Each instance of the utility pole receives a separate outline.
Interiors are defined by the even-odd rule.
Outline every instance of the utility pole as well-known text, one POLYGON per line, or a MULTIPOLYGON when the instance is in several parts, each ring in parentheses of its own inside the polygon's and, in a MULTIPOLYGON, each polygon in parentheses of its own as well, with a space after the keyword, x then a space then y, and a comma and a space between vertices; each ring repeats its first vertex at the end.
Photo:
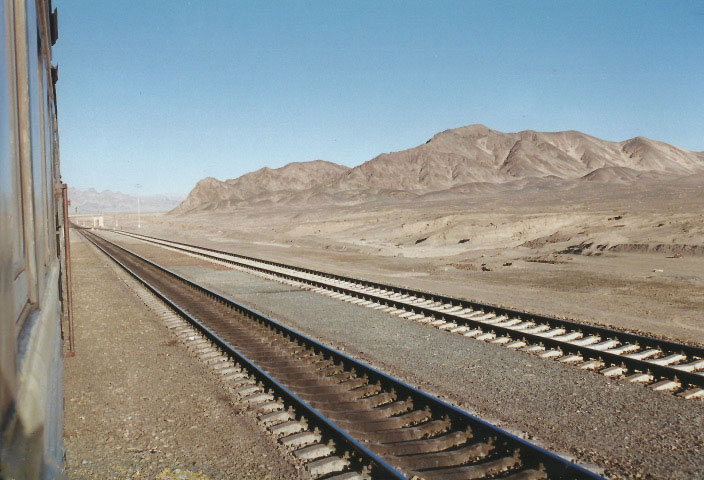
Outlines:
POLYGON ((141 187, 140 183, 136 185, 137 191, 137 203, 138 223, 137 228, 140 229, 141 227, 140 205, 140 199, 139 190, 141 187))

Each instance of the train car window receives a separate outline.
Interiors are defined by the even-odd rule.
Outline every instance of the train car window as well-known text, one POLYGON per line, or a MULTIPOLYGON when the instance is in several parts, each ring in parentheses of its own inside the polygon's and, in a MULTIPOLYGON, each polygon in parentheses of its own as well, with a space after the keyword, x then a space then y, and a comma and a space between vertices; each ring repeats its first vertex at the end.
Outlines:
MULTIPOLYGON (((8 44, 9 36, 5 24, 5 4, 0 1, 0 10, 3 20, 0 24, 0 37, 2 41, 0 45, 0 158, 0 242, 2 252, 6 252, 13 244, 15 239, 13 233, 13 219, 16 213, 13 207, 14 195, 14 156, 12 152, 13 136, 11 127, 14 111, 10 102, 11 94, 11 81, 12 73, 9 68, 8 53, 8 44)), ((11 265, 5 265, 5 256, 0 257, 2 277, 6 278, 6 269, 12 269, 11 265)))
MULTIPOLYGON (((2 25, 2 57, 0 61, 2 88, 0 99, 1 118, 0 119, 0 221, 2 225, 2 234, 0 234, 0 245, 3 252, 10 252, 9 257, 3 256, 2 261, 3 276, 12 278, 12 282, 3 282, 3 285, 11 286, 12 292, 3 292, 13 297, 12 316, 17 320, 29 300, 28 277, 26 265, 26 245, 25 241, 19 156, 19 127, 15 61, 16 52, 15 43, 15 32, 11 21, 12 15, 4 11, 2 17, 8 21, 2 25)), ((3 9, 12 9, 12 4, 3 4, 3 9)))
POLYGON ((17 3, 14 12, 14 28, 17 102, 19 143, 19 164, 23 218, 20 226, 24 237, 25 247, 24 268, 26 273, 28 300, 31 305, 38 304, 40 281, 42 274, 37 269, 44 266, 37 259, 37 239, 35 235, 35 227, 36 209, 42 205, 35 205, 33 176, 34 160, 40 147, 35 139, 39 130, 34 105, 37 101, 36 57, 37 53, 36 30, 36 5, 32 1, 22 5, 17 3))
POLYGON ((48 63, 47 67, 44 71, 43 76, 43 96, 45 117, 43 122, 44 130, 43 136, 45 144, 44 169, 44 173, 46 188, 45 192, 47 229, 47 251, 48 261, 51 262, 55 259, 53 253, 56 251, 55 233, 56 227, 55 219, 56 217, 56 196, 54 188, 54 180, 52 167, 54 160, 54 122, 55 116, 53 107, 52 90, 52 84, 50 72, 50 57, 45 57, 44 61, 48 63))
MULTIPOLYGON (((11 104, 11 85, 12 73, 9 68, 9 53, 8 42, 10 38, 5 23, 6 14, 4 2, 0 2, 0 10, 3 20, 0 24, 0 37, 2 41, 0 47, 0 247, 2 252, 12 251, 16 239, 13 227, 16 214, 16 205, 14 205, 14 176, 13 133, 11 127, 14 118, 14 110, 11 104)), ((4 279, 10 275, 14 275, 13 266, 4 255, 0 258, 0 276, 4 279)), ((3 280, 2 285, 7 285, 3 280)))
POLYGON ((28 88, 31 165, 31 185, 34 219, 34 252, 36 256, 36 276, 35 280, 40 296, 43 289, 46 258, 47 230, 44 225, 46 217, 46 203, 44 193, 46 189, 44 167, 45 143, 42 138, 44 130, 43 125, 44 117, 43 104, 43 55, 39 33, 36 2, 27 2, 26 15, 28 78, 29 82, 28 88))
MULTIPOLYGON (((39 146, 40 156, 34 159, 33 176, 34 181, 35 203, 42 206, 37 211, 35 220, 36 226, 35 230, 41 238, 37 238, 37 255, 44 267, 45 274, 49 272, 48 267, 50 263, 50 230, 52 223, 51 210, 52 184, 50 180, 51 176, 47 174, 47 165, 51 163, 51 146, 49 125, 50 121, 50 109, 47 102, 48 95, 47 66, 43 47, 44 43, 39 35, 37 40, 37 71, 36 112, 38 112, 38 123, 41 130, 34 139, 39 146)), ((37 30, 42 31, 41 25, 37 25, 37 30)))
POLYGON ((53 186, 54 184, 52 166, 54 154, 53 129, 53 102, 49 93, 48 82, 49 78, 45 76, 43 88, 44 92, 43 98, 45 102, 44 134, 45 149, 44 162, 44 181, 46 186, 45 191, 44 198, 46 205, 45 221, 47 222, 47 239, 46 250, 47 262, 53 261, 53 254, 56 250, 55 234, 53 235, 55 228, 55 198, 53 186))
POLYGON ((12 118, 12 109, 10 99, 10 80, 8 42, 9 37, 5 23, 6 13, 4 2, 0 0, 0 253, 0 306, 0 375, 0 418, 7 418, 7 413, 13 402, 13 395, 15 364, 15 349, 14 313, 13 308, 8 308, 14 302, 11 278, 13 271, 12 258, 4 252, 12 252, 14 237, 12 233, 13 205, 13 157, 11 144, 12 136, 10 125, 12 118))

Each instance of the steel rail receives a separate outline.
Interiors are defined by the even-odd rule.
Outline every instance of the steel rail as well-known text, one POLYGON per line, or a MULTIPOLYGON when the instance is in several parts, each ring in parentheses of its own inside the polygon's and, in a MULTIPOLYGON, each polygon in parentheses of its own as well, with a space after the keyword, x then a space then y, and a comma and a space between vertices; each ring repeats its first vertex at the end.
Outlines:
MULTIPOLYGON (((215 345, 242 365, 279 396, 288 404, 304 415, 309 422, 326 432, 327 436, 340 444, 344 445, 375 466, 374 475, 380 478, 398 479, 402 480, 408 478, 364 446, 290 390, 272 377, 246 356, 219 336, 202 322, 192 316, 173 301, 153 286, 141 276, 83 232, 87 239, 167 305, 176 313, 191 324, 215 345)), ((149 264, 206 294, 215 300, 222 301, 235 308, 235 304, 204 288, 128 250, 124 249, 118 245, 111 244, 149 264)))
MULTIPOLYGON (((567 328, 587 334, 601 336, 605 338, 617 337, 627 342, 674 352, 681 352, 689 356, 704 358, 704 348, 692 345, 647 336, 605 327, 542 315, 448 296, 440 294, 375 282, 307 268, 214 249, 141 234, 123 231, 111 231, 116 233, 137 238, 145 238, 173 244, 185 247, 197 248, 215 253, 228 255, 252 261, 338 280, 409 295, 421 296, 430 300, 477 310, 489 311, 494 312, 497 316, 504 315, 517 318, 522 318, 555 327, 567 328)), ((219 261, 223 259, 216 257, 219 261)))
POLYGON ((589 335, 599 335, 603 340, 614 338, 623 343, 632 343, 642 348, 651 348, 672 353, 681 353, 691 358, 704 358, 704 348, 611 329, 538 315, 405 288, 387 285, 269 261, 223 251, 127 232, 114 232, 140 239, 146 238, 189 253, 196 253, 204 257, 273 275, 289 280, 301 282, 317 287, 376 302, 426 316, 486 330, 514 339, 558 350, 565 354, 579 355, 586 360, 595 360, 611 366, 624 366, 631 370, 649 374, 697 387, 704 387, 704 374, 679 369, 675 366, 659 365, 652 362, 592 348, 588 345, 582 346, 544 336, 539 333, 530 333, 499 325, 494 325, 456 315, 451 312, 444 312, 371 293, 305 278, 244 263, 203 252, 194 252, 187 248, 195 248, 264 264, 394 292, 399 294, 420 297, 445 304, 489 312, 502 316, 546 324, 553 328, 563 328, 589 335), (180 245, 175 247, 169 244, 180 245))
MULTIPOLYGON (((375 381, 397 393, 399 397, 410 398, 421 406, 427 407, 439 417, 449 417, 452 421, 469 427, 481 437, 497 439, 496 443, 509 451, 520 450, 528 453, 526 460, 532 462, 535 466, 542 465, 550 479, 601 479, 602 477, 557 455, 503 430, 483 420, 384 373, 256 311, 177 274, 121 246, 97 236, 101 240, 132 256, 183 283, 286 336, 338 362, 367 376, 371 382, 375 381)), ((231 352, 260 375, 272 389, 283 394, 297 409, 302 405, 302 409, 318 421, 320 426, 333 431, 332 436, 340 440, 351 449, 381 469, 383 474, 397 476, 383 476, 379 478, 407 478, 331 421, 293 393, 231 346, 201 322, 185 312, 103 248, 96 245, 128 272, 178 312, 182 312, 184 317, 201 331, 224 351, 231 352)))

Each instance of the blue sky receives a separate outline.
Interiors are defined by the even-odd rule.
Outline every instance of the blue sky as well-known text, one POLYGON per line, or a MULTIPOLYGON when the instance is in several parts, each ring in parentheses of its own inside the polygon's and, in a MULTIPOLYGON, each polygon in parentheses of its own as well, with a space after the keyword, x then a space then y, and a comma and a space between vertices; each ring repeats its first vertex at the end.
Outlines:
POLYGON ((380 153, 414 147, 441 130, 479 122, 500 131, 536 130, 541 131, 578 130, 612 141, 642 135, 696 151, 704 150, 704 5, 697 2, 603 1, 448 1, 444 2, 384 1, 288 1, 274 2, 215 0, 86 1, 58 0, 60 38, 53 51, 60 68, 58 95, 63 180, 79 188, 113 189, 133 194, 139 182, 143 193, 187 193, 201 177, 233 178, 263 166, 278 167, 293 161, 324 159, 354 167, 380 153))

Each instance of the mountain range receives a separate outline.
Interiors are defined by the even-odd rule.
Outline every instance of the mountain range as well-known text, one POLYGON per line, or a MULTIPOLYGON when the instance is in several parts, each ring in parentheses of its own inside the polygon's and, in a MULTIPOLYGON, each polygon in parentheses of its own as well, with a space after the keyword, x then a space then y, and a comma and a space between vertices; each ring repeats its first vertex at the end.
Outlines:
MULTIPOLYGON (((85 190, 69 187, 68 196, 71 203, 69 210, 69 215, 82 214, 119 213, 137 212, 137 197, 135 196, 109 190, 97 191, 91 188, 85 190)), ((163 212, 168 211, 179 205, 184 199, 184 195, 178 194, 162 194, 158 195, 141 195, 139 201, 141 212, 163 212)))
POLYGON ((513 190, 556 183, 564 186, 589 182, 597 184, 627 184, 646 181, 668 180, 704 172, 704 152, 692 152, 661 142, 642 137, 619 142, 606 141, 577 131, 551 132, 524 131, 513 133, 500 132, 481 125, 472 125, 439 132, 422 145, 402 151, 382 154, 356 167, 352 168, 321 160, 292 163, 277 169, 263 168, 234 179, 221 181, 211 177, 199 181, 189 195, 173 212, 178 213, 231 208, 246 205, 315 202, 350 203, 367 201, 377 198, 434 198, 445 193, 464 194, 495 190, 513 190))

